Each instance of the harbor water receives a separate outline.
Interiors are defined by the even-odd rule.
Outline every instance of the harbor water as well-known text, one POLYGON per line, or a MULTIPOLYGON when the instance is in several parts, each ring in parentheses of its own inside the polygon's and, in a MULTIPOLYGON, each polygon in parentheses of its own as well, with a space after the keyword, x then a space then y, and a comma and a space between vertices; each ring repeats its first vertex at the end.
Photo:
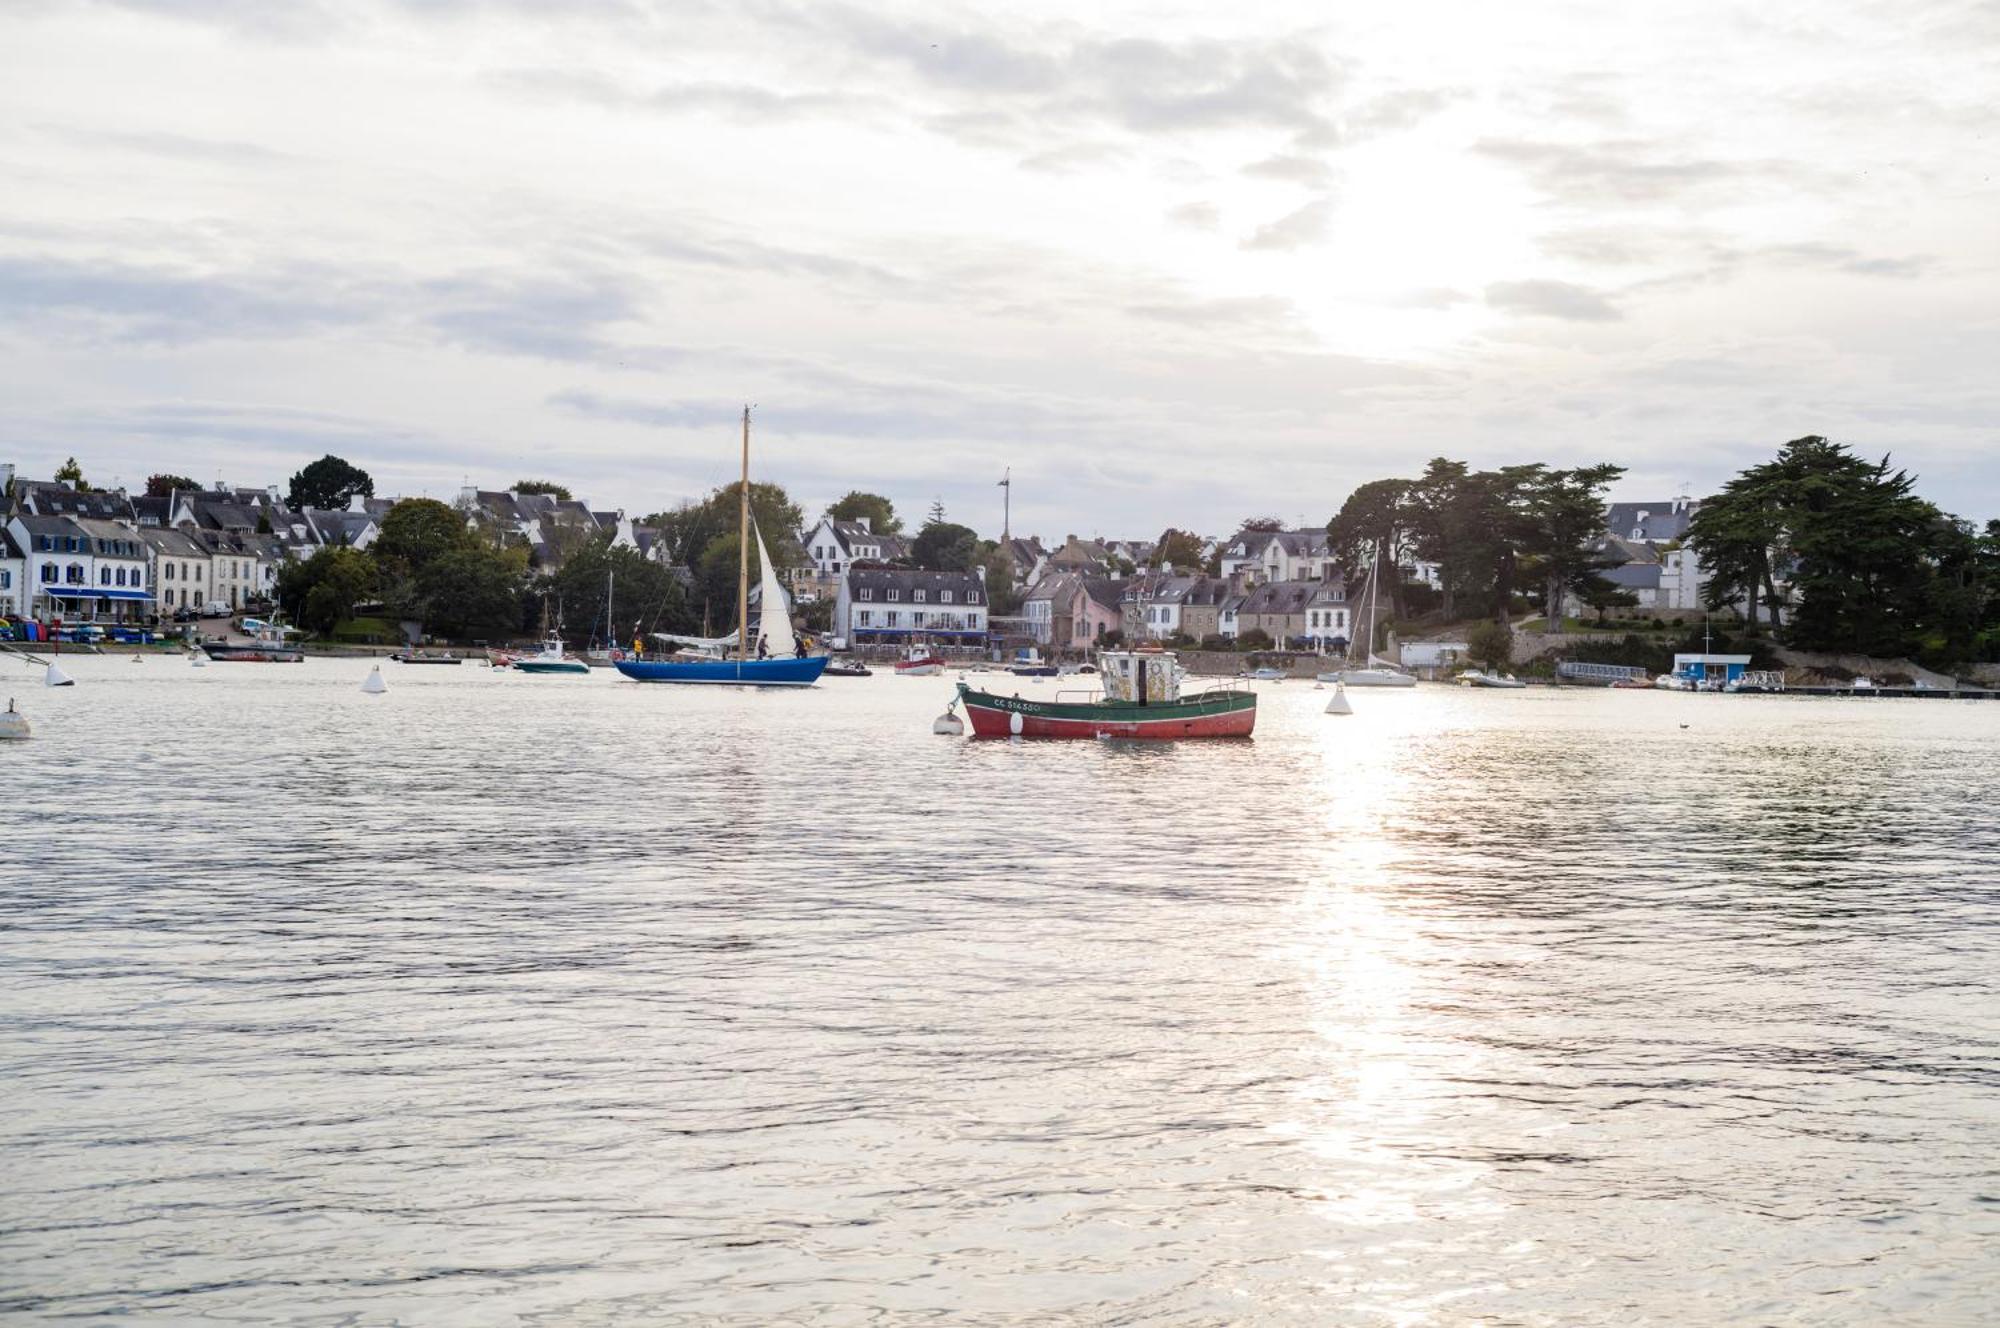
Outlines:
MULTIPOLYGON (((1263 684, 1255 739, 1211 744, 969 742, 930 733, 953 679, 829 679, 810 691, 756 692, 384 664, 387 694, 364 696, 365 661, 245 665, 64 658, 77 687, 50 691, 17 662, 5 679, 36 732, 4 753, 14 790, 0 890, 0 1318, 284 1324, 1965 1324, 1991 1322, 2000 1288, 2000 704, 1560 691, 1355 691, 1344 718, 1308 683, 1263 684)), ((1053 697, 1059 679, 1003 687, 1053 697)))

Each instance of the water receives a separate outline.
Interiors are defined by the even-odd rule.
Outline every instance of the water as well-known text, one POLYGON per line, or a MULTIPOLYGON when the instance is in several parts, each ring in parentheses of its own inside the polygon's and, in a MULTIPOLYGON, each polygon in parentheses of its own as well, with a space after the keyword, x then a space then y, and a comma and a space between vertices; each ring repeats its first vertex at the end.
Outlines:
POLYGON ((0 964, 0 1311, 12 1317, 265 1323, 1179 1324, 1978 1323, 2000 1302, 2000 817, 2000 705, 1583 692, 1354 692, 1354 717, 1328 718, 1309 684, 1265 685, 1258 737, 1242 745, 984 744, 931 736, 950 679, 830 680, 811 693, 747 693, 386 665, 390 694, 361 696, 365 664, 261 666, 85 659, 60 693, 10 664, 38 737, 4 752, 14 779, 0 964))

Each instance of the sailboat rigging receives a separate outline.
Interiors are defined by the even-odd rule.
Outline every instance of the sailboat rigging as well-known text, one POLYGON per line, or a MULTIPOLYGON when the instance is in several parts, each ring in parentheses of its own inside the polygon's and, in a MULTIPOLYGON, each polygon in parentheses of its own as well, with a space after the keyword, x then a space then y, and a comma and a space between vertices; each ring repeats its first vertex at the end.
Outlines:
POLYGON ((749 614, 750 548, 753 535, 749 499, 750 408, 746 405, 742 417, 741 476, 739 507, 738 629, 731 637, 705 643, 712 653, 666 659, 620 659, 615 665, 622 674, 637 681, 762 686, 809 686, 817 681, 828 663, 825 656, 799 656, 785 596, 760 529, 754 535, 760 565, 759 618, 753 633, 749 614), (725 644, 734 644, 734 659, 720 653, 725 644))

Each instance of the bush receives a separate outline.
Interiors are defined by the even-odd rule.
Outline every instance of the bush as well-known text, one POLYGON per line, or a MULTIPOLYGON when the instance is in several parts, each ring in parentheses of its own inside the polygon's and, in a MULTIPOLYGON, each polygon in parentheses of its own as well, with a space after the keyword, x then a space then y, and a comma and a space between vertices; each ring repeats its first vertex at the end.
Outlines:
POLYGON ((1473 661, 1495 670, 1504 668, 1511 664, 1513 637, 1511 629, 1505 623, 1490 620, 1477 623, 1466 635, 1468 654, 1473 661))
POLYGON ((1267 650, 1272 648, 1274 643, 1270 635, 1261 629, 1253 629, 1248 632, 1240 634, 1238 638, 1238 648, 1247 651, 1267 650))
POLYGON ((1234 651, 1236 643, 1231 639, 1218 634, 1212 634, 1202 638, 1199 648, 1209 651, 1234 651))

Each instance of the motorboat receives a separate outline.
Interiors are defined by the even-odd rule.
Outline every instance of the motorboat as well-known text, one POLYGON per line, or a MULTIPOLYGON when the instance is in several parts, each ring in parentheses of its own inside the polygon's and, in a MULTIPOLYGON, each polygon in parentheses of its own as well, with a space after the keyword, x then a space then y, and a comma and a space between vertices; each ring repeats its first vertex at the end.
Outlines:
POLYGON ((830 658, 822 671, 822 676, 837 677, 863 677, 872 676, 873 671, 858 661, 850 659, 830 658))
POLYGON ((208 658, 217 662, 302 662, 305 654, 288 639, 298 634, 296 629, 270 621, 246 618, 241 625, 253 635, 248 642, 215 641, 203 642, 201 648, 208 658))
POLYGON ((1348 687, 1387 687, 1402 688, 1415 687, 1417 680, 1414 676, 1371 657, 1370 665, 1366 667, 1325 671, 1316 675, 1318 682, 1344 685, 1348 687))
POLYGON ((1229 682, 1184 696, 1179 688, 1183 676, 1174 655, 1154 649, 1105 651, 1100 654, 1101 691, 1058 691, 1053 700, 996 695, 959 681, 953 706, 964 705, 975 738, 1124 738, 1150 741, 1251 736, 1256 721, 1257 693, 1229 682))
POLYGON ((1462 686, 1480 688, 1518 689, 1525 688, 1527 684, 1513 675, 1487 671, 1468 671, 1458 676, 1458 680, 1462 686))
POLYGON ((1264 666, 1247 671, 1243 676, 1251 680, 1262 681, 1281 681, 1289 676, 1284 670, 1268 666, 1264 666))
POLYGON ((411 650, 393 653, 388 657, 391 661, 406 664, 443 665, 458 665, 464 662, 463 658, 449 652, 432 652, 421 650, 411 650))
POLYGON ((894 666, 895 675, 899 677, 920 677, 939 676, 944 670, 946 661, 927 646, 914 645, 907 648, 904 658, 897 661, 894 666))
POLYGON ((1034 646, 1019 649, 1007 670, 1017 676, 1037 676, 1042 677, 1057 676, 1060 670, 1056 664, 1043 660, 1034 646))
POLYGON ((585 661, 567 653, 564 643, 559 636, 552 635, 545 639, 539 652, 514 658, 511 667, 518 672, 541 675, 552 674, 588 674, 589 666, 585 661))

